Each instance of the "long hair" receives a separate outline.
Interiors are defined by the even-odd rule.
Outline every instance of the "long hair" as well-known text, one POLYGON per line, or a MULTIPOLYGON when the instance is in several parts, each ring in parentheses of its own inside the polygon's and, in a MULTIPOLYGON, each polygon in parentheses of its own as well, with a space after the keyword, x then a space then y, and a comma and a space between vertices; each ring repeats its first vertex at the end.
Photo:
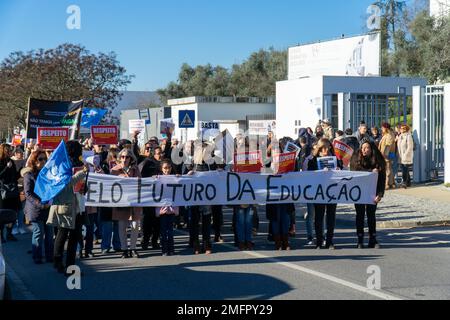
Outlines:
POLYGON ((37 173, 38 171, 37 167, 38 159, 41 155, 45 155, 45 158, 47 158, 46 152, 42 150, 38 151, 36 151, 31 154, 27 162, 27 167, 32 169, 33 173, 37 173))
POLYGON ((2 161, 9 160, 10 158, 11 146, 5 143, 0 145, 0 161, 2 161))
POLYGON ((351 169, 355 171, 363 171, 369 169, 373 169, 375 168, 381 171, 386 171, 386 164, 385 160, 383 156, 379 150, 373 142, 364 141, 361 146, 356 157, 353 157, 351 164, 351 169), (364 157, 362 152, 362 148, 365 144, 369 144, 371 151, 371 157, 364 157))
POLYGON ((329 139, 325 138, 321 138, 313 149, 312 154, 315 157, 319 157, 320 152, 324 149, 327 149, 329 154, 330 152, 331 156, 334 156, 335 155, 333 146, 332 145, 329 139))
POLYGON ((81 160, 83 149, 82 145, 77 141, 73 140, 66 142, 66 147, 68 155, 74 167, 79 167, 83 165, 81 160))

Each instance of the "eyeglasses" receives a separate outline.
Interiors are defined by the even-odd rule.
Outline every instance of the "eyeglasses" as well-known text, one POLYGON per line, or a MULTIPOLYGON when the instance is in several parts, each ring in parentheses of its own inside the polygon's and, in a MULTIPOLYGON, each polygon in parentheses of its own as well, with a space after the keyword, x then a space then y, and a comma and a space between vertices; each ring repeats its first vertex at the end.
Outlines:
POLYGON ((48 160, 45 158, 38 158, 37 160, 40 162, 44 162, 48 160))
POLYGON ((121 156, 122 159, 129 159, 132 157, 128 156, 121 156))

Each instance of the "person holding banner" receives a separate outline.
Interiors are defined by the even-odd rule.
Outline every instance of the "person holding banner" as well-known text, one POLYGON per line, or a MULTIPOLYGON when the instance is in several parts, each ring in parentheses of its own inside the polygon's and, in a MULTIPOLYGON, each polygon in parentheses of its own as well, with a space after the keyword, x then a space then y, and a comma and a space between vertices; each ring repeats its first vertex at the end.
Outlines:
MULTIPOLYGON (((132 257, 139 258, 139 254, 137 253, 136 248, 139 232, 140 222, 142 218, 142 208, 135 208, 113 208, 112 219, 119 221, 119 234, 122 252, 122 258, 124 259, 132 257), (130 250, 128 248, 127 227, 131 221, 131 227, 130 250)), ((141 174, 137 165, 137 160, 132 150, 126 148, 119 152, 118 158, 119 164, 114 167, 111 171, 112 175, 128 178, 141 178, 141 174)))
MULTIPOLYGON (((167 206, 169 207, 164 207, 156 208, 156 216, 160 218, 160 230, 161 238, 162 256, 170 256, 174 255, 174 229, 175 217, 179 215, 179 207, 167 206)), ((171 160, 166 159, 161 161, 160 166, 160 172, 164 175, 171 175, 173 169, 171 160)))
POLYGON ((362 144, 357 156, 353 160, 350 167, 352 171, 359 171, 378 172, 377 192, 376 190, 377 197, 374 200, 374 204, 368 205, 355 204, 356 214, 356 225, 358 241, 357 247, 360 249, 364 248, 364 219, 367 214, 367 218, 369 231, 369 248, 374 248, 379 249, 380 247, 376 238, 376 212, 378 204, 384 196, 386 175, 386 163, 381 153, 373 142, 368 139, 363 139, 362 144))
MULTIPOLYGON (((323 242, 323 224, 325 213, 326 213, 327 234, 326 237, 326 248, 332 250, 336 249, 333 242, 336 217, 337 204, 314 204, 315 214, 316 249, 321 249, 323 242)), ((334 150, 330 140, 323 138, 318 141, 318 142, 312 154, 312 157, 307 166, 308 171, 319 171, 319 159, 325 157, 334 157, 334 150)), ((337 159, 337 166, 334 170, 342 170, 343 166, 341 161, 337 159)), ((323 170, 330 170, 326 168, 323 170)))
MULTIPOLYGON (((191 206, 191 222, 190 226, 194 250, 194 254, 200 254, 201 251, 208 255, 212 253, 211 234, 212 206, 191 206), (202 238, 203 244, 202 248, 200 247, 199 234, 200 233, 199 226, 200 220, 202 225, 202 238)), ((205 159, 209 159, 207 155, 210 145, 197 140, 194 144, 194 153, 193 164, 190 169, 188 175, 193 175, 197 172, 206 172, 213 171, 217 168, 205 162, 205 159)))
POLYGON ((88 167, 84 166, 80 159, 82 155, 82 145, 77 141, 70 141, 66 142, 67 154, 72 167, 83 167, 83 170, 76 173, 72 176, 69 183, 53 198, 47 222, 47 224, 58 228, 54 246, 54 266, 59 273, 65 273, 68 267, 75 265, 77 246, 82 237, 82 223, 83 225, 81 196, 74 194, 74 186, 85 179, 88 171, 88 167), (67 241, 66 267, 63 264, 64 249, 67 241))

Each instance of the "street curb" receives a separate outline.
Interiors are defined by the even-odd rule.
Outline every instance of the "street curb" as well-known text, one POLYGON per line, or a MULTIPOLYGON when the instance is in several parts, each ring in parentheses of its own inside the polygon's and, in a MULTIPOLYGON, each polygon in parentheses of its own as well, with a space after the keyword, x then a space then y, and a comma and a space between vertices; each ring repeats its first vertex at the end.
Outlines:
MULTIPOLYGON (((391 229, 410 228, 433 227, 441 227, 450 226, 450 220, 442 220, 438 221, 403 221, 405 222, 397 221, 387 221, 377 222, 377 229, 391 229)), ((355 226, 356 221, 344 219, 337 218, 336 222, 344 226, 355 226)))
POLYGON ((29 290, 24 283, 12 268, 6 262, 6 278, 10 288, 12 297, 12 300, 37 300, 35 296, 29 290))

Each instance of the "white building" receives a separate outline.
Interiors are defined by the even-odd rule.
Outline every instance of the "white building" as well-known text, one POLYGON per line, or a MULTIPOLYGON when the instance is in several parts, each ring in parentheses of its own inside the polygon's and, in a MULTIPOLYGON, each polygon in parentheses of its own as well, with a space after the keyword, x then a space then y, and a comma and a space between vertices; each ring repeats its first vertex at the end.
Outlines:
POLYGON ((430 15, 436 17, 442 17, 450 14, 450 0, 430 0, 430 15))
POLYGON ((304 127, 311 127, 313 131, 319 120, 330 119, 334 127, 343 130, 349 127, 355 130, 363 119, 370 126, 378 126, 383 122, 395 123, 405 121, 410 107, 409 103, 413 86, 423 86, 427 84, 426 79, 418 78, 374 77, 324 76, 318 76, 278 82, 276 86, 276 107, 277 137, 289 136, 295 138, 298 134, 298 129, 304 127))
POLYGON ((172 111, 172 118, 175 124, 175 136, 179 138, 183 142, 187 140, 195 140, 200 134, 199 122, 215 122, 219 123, 219 130, 222 131, 228 129, 231 135, 235 136, 239 131, 243 132, 247 130, 247 121, 249 116, 268 114, 275 114, 276 107, 274 98, 244 98, 222 97, 190 97, 186 98, 169 100, 168 105, 172 111), (195 128, 191 129, 180 129, 179 124, 179 112, 188 110, 195 112, 195 128))

